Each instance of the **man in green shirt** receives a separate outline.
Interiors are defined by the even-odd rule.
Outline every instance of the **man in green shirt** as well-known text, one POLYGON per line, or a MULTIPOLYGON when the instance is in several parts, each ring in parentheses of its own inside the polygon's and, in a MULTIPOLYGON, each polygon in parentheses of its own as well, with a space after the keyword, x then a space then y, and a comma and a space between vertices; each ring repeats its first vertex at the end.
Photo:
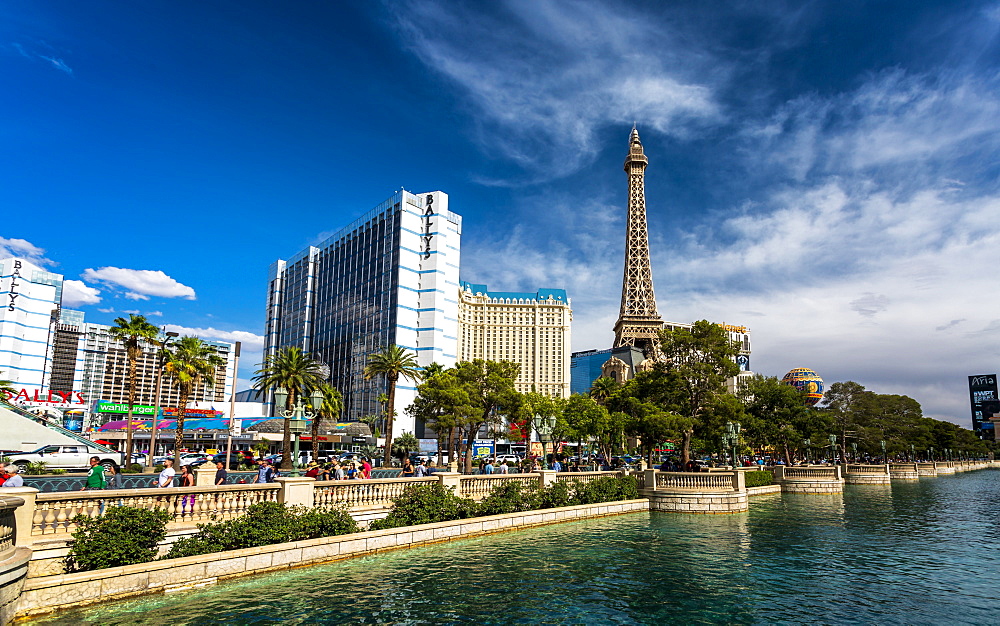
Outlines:
POLYGON ((104 468, 100 463, 100 459, 93 455, 90 459, 90 469, 87 476, 85 490, 101 490, 105 488, 106 484, 104 473, 104 468))

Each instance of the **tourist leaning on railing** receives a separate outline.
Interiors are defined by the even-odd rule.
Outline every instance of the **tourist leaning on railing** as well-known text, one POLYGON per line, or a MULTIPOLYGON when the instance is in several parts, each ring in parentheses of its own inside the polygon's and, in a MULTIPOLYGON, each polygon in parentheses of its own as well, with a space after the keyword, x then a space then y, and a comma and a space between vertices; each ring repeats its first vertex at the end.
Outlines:
POLYGON ((23 479, 19 474, 16 466, 13 465, 4 467, 3 473, 4 471, 5 480, 0 487, 5 488, 23 487, 24 485, 23 479))

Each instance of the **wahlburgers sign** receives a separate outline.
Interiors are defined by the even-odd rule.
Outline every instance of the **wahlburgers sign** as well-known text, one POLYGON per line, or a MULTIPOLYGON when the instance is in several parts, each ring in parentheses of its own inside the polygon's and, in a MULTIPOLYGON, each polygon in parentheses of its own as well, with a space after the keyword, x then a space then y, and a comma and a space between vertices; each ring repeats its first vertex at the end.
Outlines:
MULTIPOLYGON (((122 403, 99 403, 97 407, 97 412, 102 413, 113 413, 128 414, 129 405, 122 403)), ((146 405, 133 405, 133 415, 153 415, 155 407, 146 405)))

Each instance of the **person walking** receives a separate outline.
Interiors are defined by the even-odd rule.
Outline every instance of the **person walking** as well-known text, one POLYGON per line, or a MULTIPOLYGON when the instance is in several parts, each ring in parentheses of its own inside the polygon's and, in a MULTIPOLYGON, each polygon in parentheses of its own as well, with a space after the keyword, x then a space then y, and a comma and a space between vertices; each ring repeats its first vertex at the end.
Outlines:
POLYGON ((106 480, 104 474, 104 466, 100 464, 100 459, 96 456, 92 456, 89 460, 90 466, 86 480, 85 485, 81 490, 103 490, 106 486, 106 480))
POLYGON ((166 459, 164 462, 164 468, 160 473, 157 480, 155 481, 155 485, 159 488, 173 487, 173 480, 177 472, 173 468, 173 459, 166 459))
POLYGON ((344 468, 342 464, 338 462, 334 462, 333 480, 337 480, 340 481, 345 480, 345 472, 344 468))
POLYGON ((416 478, 421 478, 426 476, 426 468, 422 460, 416 465, 414 474, 416 478))
POLYGON ((109 465, 105 474, 105 489, 109 490, 118 489, 122 489, 123 487, 121 475, 116 469, 114 465, 109 465))
MULTIPOLYGON (((180 487, 195 487, 195 482, 194 475, 189 465, 181 466, 180 487)), ((186 495, 181 495, 182 515, 190 508, 190 512, 193 512, 195 500, 195 494, 186 495)))
POLYGON ((275 473, 268 460, 260 459, 258 473, 255 483, 268 483, 273 482, 275 473))
POLYGON ((500 464, 498 468, 498 473, 501 474, 508 474, 509 472, 509 468, 508 464, 506 460, 505 460, 500 463, 500 464))
POLYGON ((484 473, 488 475, 492 475, 495 469, 491 459, 487 457, 484 469, 484 473))
POLYGON ((220 461, 215 464, 217 469, 215 479, 215 485, 217 486, 226 485, 228 478, 228 471, 226 470, 225 463, 220 461))
POLYGON ((23 477, 21 477, 16 466, 14 465, 9 465, 4 467, 4 473, 5 479, 0 488, 8 488, 23 487, 24 485, 23 477))
POLYGON ((403 462, 401 477, 405 478, 412 478, 415 474, 415 470, 408 456, 403 462))

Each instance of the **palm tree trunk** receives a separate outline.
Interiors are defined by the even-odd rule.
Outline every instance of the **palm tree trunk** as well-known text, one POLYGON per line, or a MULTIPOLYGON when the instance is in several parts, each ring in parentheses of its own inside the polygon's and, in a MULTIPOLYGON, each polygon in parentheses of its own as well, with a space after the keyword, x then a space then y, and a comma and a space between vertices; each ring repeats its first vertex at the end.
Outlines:
POLYGON ((398 377, 393 378, 386 378, 389 384, 387 404, 387 410, 385 436, 386 441, 384 455, 384 465, 391 468, 392 441, 394 413, 395 388, 398 377))
POLYGON ((191 393, 189 387, 179 387, 180 397, 178 401, 177 414, 175 422, 174 468, 178 473, 180 470, 180 449, 183 443, 184 422, 185 420, 187 399, 191 393))
POLYGON ((133 407, 135 399, 136 369, 137 363, 137 359, 129 358, 129 388, 127 422, 126 428, 127 432, 127 438, 124 462, 124 467, 127 468, 131 463, 133 443, 133 407))

